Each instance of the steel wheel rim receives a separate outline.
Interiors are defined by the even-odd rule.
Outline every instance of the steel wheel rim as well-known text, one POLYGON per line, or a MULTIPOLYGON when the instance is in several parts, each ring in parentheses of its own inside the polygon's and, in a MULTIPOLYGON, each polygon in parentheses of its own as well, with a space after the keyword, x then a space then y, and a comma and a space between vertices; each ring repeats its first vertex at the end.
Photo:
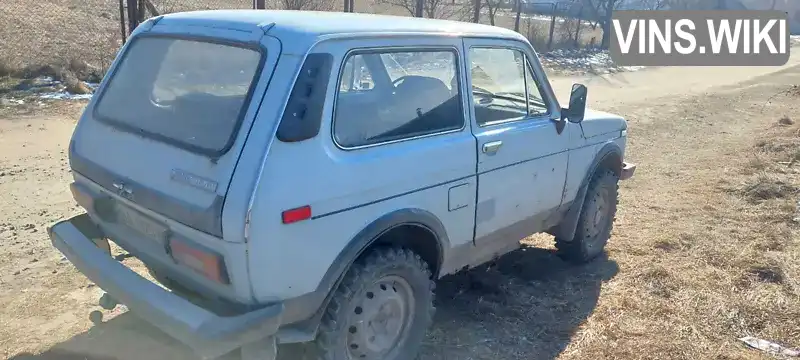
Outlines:
POLYGON ((587 231, 589 240, 586 245, 591 249, 599 242, 603 240, 597 237, 606 229, 611 208, 609 200, 609 192, 607 189, 603 188, 595 194, 589 214, 591 215, 587 220, 590 222, 587 231))
POLYGON ((404 279, 398 276, 386 276, 371 284, 367 287, 356 297, 346 329, 347 333, 346 343, 349 359, 353 360, 370 359, 383 359, 397 351, 408 336, 411 321, 414 315, 414 296, 410 284, 404 279))

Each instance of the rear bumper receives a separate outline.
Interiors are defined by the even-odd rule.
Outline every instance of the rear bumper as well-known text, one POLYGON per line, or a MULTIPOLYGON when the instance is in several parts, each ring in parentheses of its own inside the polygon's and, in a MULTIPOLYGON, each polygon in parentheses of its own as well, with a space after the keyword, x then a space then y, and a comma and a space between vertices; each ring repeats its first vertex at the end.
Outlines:
POLYGON ((636 169, 636 165, 631 163, 623 162, 623 167, 620 176, 620 180, 626 180, 632 178, 636 169))
POLYGON ((220 316, 173 293, 140 276, 114 259, 101 249, 92 241, 100 232, 86 213, 57 223, 48 229, 52 244, 70 260, 76 268, 119 302, 126 305, 133 313, 185 344, 205 358, 217 357, 243 345, 275 334, 280 326, 284 306, 280 303, 264 307, 254 311, 234 316, 220 316))

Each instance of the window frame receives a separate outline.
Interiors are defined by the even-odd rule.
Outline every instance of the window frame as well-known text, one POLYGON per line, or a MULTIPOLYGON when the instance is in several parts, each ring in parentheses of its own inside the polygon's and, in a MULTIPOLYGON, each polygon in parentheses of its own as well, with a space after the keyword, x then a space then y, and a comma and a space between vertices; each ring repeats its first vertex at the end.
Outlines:
MULTIPOLYGON (((346 92, 354 92, 369 91, 374 89, 374 81, 373 84, 373 88, 369 89, 356 89, 354 86, 355 82, 356 64, 354 63, 352 68, 348 72, 347 67, 347 63, 351 58, 361 54, 356 54, 349 57, 345 60, 342 72, 343 76, 347 71, 351 77, 346 92)), ((374 76, 365 61, 361 59, 362 64, 360 65, 367 67, 367 71, 369 71, 372 78, 374 76)), ((339 91, 342 92, 341 86, 341 82, 336 86, 339 86, 339 91)))
MULTIPOLYGON (((387 145, 454 133, 461 132, 466 128, 468 121, 468 114, 464 112, 465 95, 463 91, 463 81, 461 71, 461 58, 459 48, 455 46, 441 45, 419 46, 404 46, 377 46, 352 48, 347 51, 341 59, 339 69, 336 78, 335 86, 336 90, 334 95, 331 114, 332 119, 331 124, 330 136, 335 146, 340 149, 346 151, 351 151, 387 145), (338 105, 339 97, 341 91, 340 87, 345 68, 346 63, 352 56, 370 54, 402 53, 405 52, 448 52, 454 55, 454 68, 458 82, 459 96, 459 115, 461 119, 461 126, 457 128, 441 130, 426 134, 416 135, 395 139, 362 144, 353 146, 346 146, 339 143, 336 137, 336 132, 338 105)), ((384 74, 388 77, 388 73, 384 74)))
MULTIPOLYGON (((536 73, 531 62, 528 55, 523 50, 523 54, 525 58, 524 65, 526 74, 530 72, 532 78, 538 91, 542 101, 544 102, 547 109, 547 112, 540 114, 531 115, 530 110, 530 104, 527 104, 528 110, 528 114, 526 118, 532 118, 545 117, 549 118, 553 113, 553 105, 548 98, 545 90, 542 86, 538 78, 537 80, 536 73)), ((527 80, 527 76, 525 77, 526 95, 526 99, 530 100, 529 99, 528 87, 527 80)))
POLYGON ((114 65, 107 77, 107 81, 95 96, 92 106, 92 117, 98 121, 113 127, 121 131, 145 137, 184 150, 214 159, 218 159, 228 153, 236 142, 252 102, 256 89, 261 81, 264 68, 267 62, 268 50, 260 43, 256 44, 211 36, 192 34, 152 33, 144 33, 131 38, 126 45, 120 59, 114 65), (118 72, 130 53, 130 49, 139 39, 162 38, 200 42, 236 47, 256 51, 260 56, 259 61, 243 103, 231 132, 223 148, 215 149, 189 144, 163 135, 140 129, 134 126, 98 114, 98 107, 111 84, 115 79, 118 72))
MULTIPOLYGON (((524 48, 514 45, 490 44, 485 45, 469 45, 467 56, 471 66, 471 49, 487 49, 508 50, 515 51, 522 54, 524 58, 523 69, 523 80, 526 102, 526 115, 519 117, 482 123, 481 124, 475 116, 475 124, 480 128, 488 127, 516 122, 539 120, 545 118, 549 120, 553 112, 553 104, 546 92, 541 85, 541 79, 537 78, 537 74, 533 68, 533 64, 530 60, 530 56, 524 48), (530 105, 527 101, 529 98, 527 73, 530 72, 532 78, 547 108, 547 112, 542 114, 536 114, 532 115, 530 111, 530 105)), ((472 92, 472 78, 470 74, 468 81, 468 85, 470 93, 470 106, 472 106, 471 112, 474 116, 475 112, 474 108, 475 104, 472 92)), ((471 67, 467 66, 467 71, 471 71, 471 67)))

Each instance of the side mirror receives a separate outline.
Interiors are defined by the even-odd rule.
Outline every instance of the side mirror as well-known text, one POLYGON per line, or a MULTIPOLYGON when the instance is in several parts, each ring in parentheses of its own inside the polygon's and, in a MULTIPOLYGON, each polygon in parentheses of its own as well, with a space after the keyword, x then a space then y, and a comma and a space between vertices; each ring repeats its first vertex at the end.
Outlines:
POLYGON ((575 123, 580 123, 584 118, 586 107, 586 103, 588 90, 586 86, 582 84, 573 84, 571 91, 571 94, 569 102, 569 107, 566 109, 562 109, 562 120, 566 118, 569 121, 575 123))

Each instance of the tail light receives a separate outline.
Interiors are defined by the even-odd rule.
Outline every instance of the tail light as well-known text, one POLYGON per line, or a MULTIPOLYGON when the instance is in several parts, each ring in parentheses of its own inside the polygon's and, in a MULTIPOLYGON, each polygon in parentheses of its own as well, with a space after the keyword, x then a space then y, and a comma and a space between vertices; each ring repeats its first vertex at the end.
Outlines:
POLYGON ((200 247, 199 245, 191 244, 178 238, 171 238, 169 243, 170 253, 174 260, 178 263, 187 267, 216 282, 223 284, 229 284, 229 279, 222 256, 210 250, 200 247))

